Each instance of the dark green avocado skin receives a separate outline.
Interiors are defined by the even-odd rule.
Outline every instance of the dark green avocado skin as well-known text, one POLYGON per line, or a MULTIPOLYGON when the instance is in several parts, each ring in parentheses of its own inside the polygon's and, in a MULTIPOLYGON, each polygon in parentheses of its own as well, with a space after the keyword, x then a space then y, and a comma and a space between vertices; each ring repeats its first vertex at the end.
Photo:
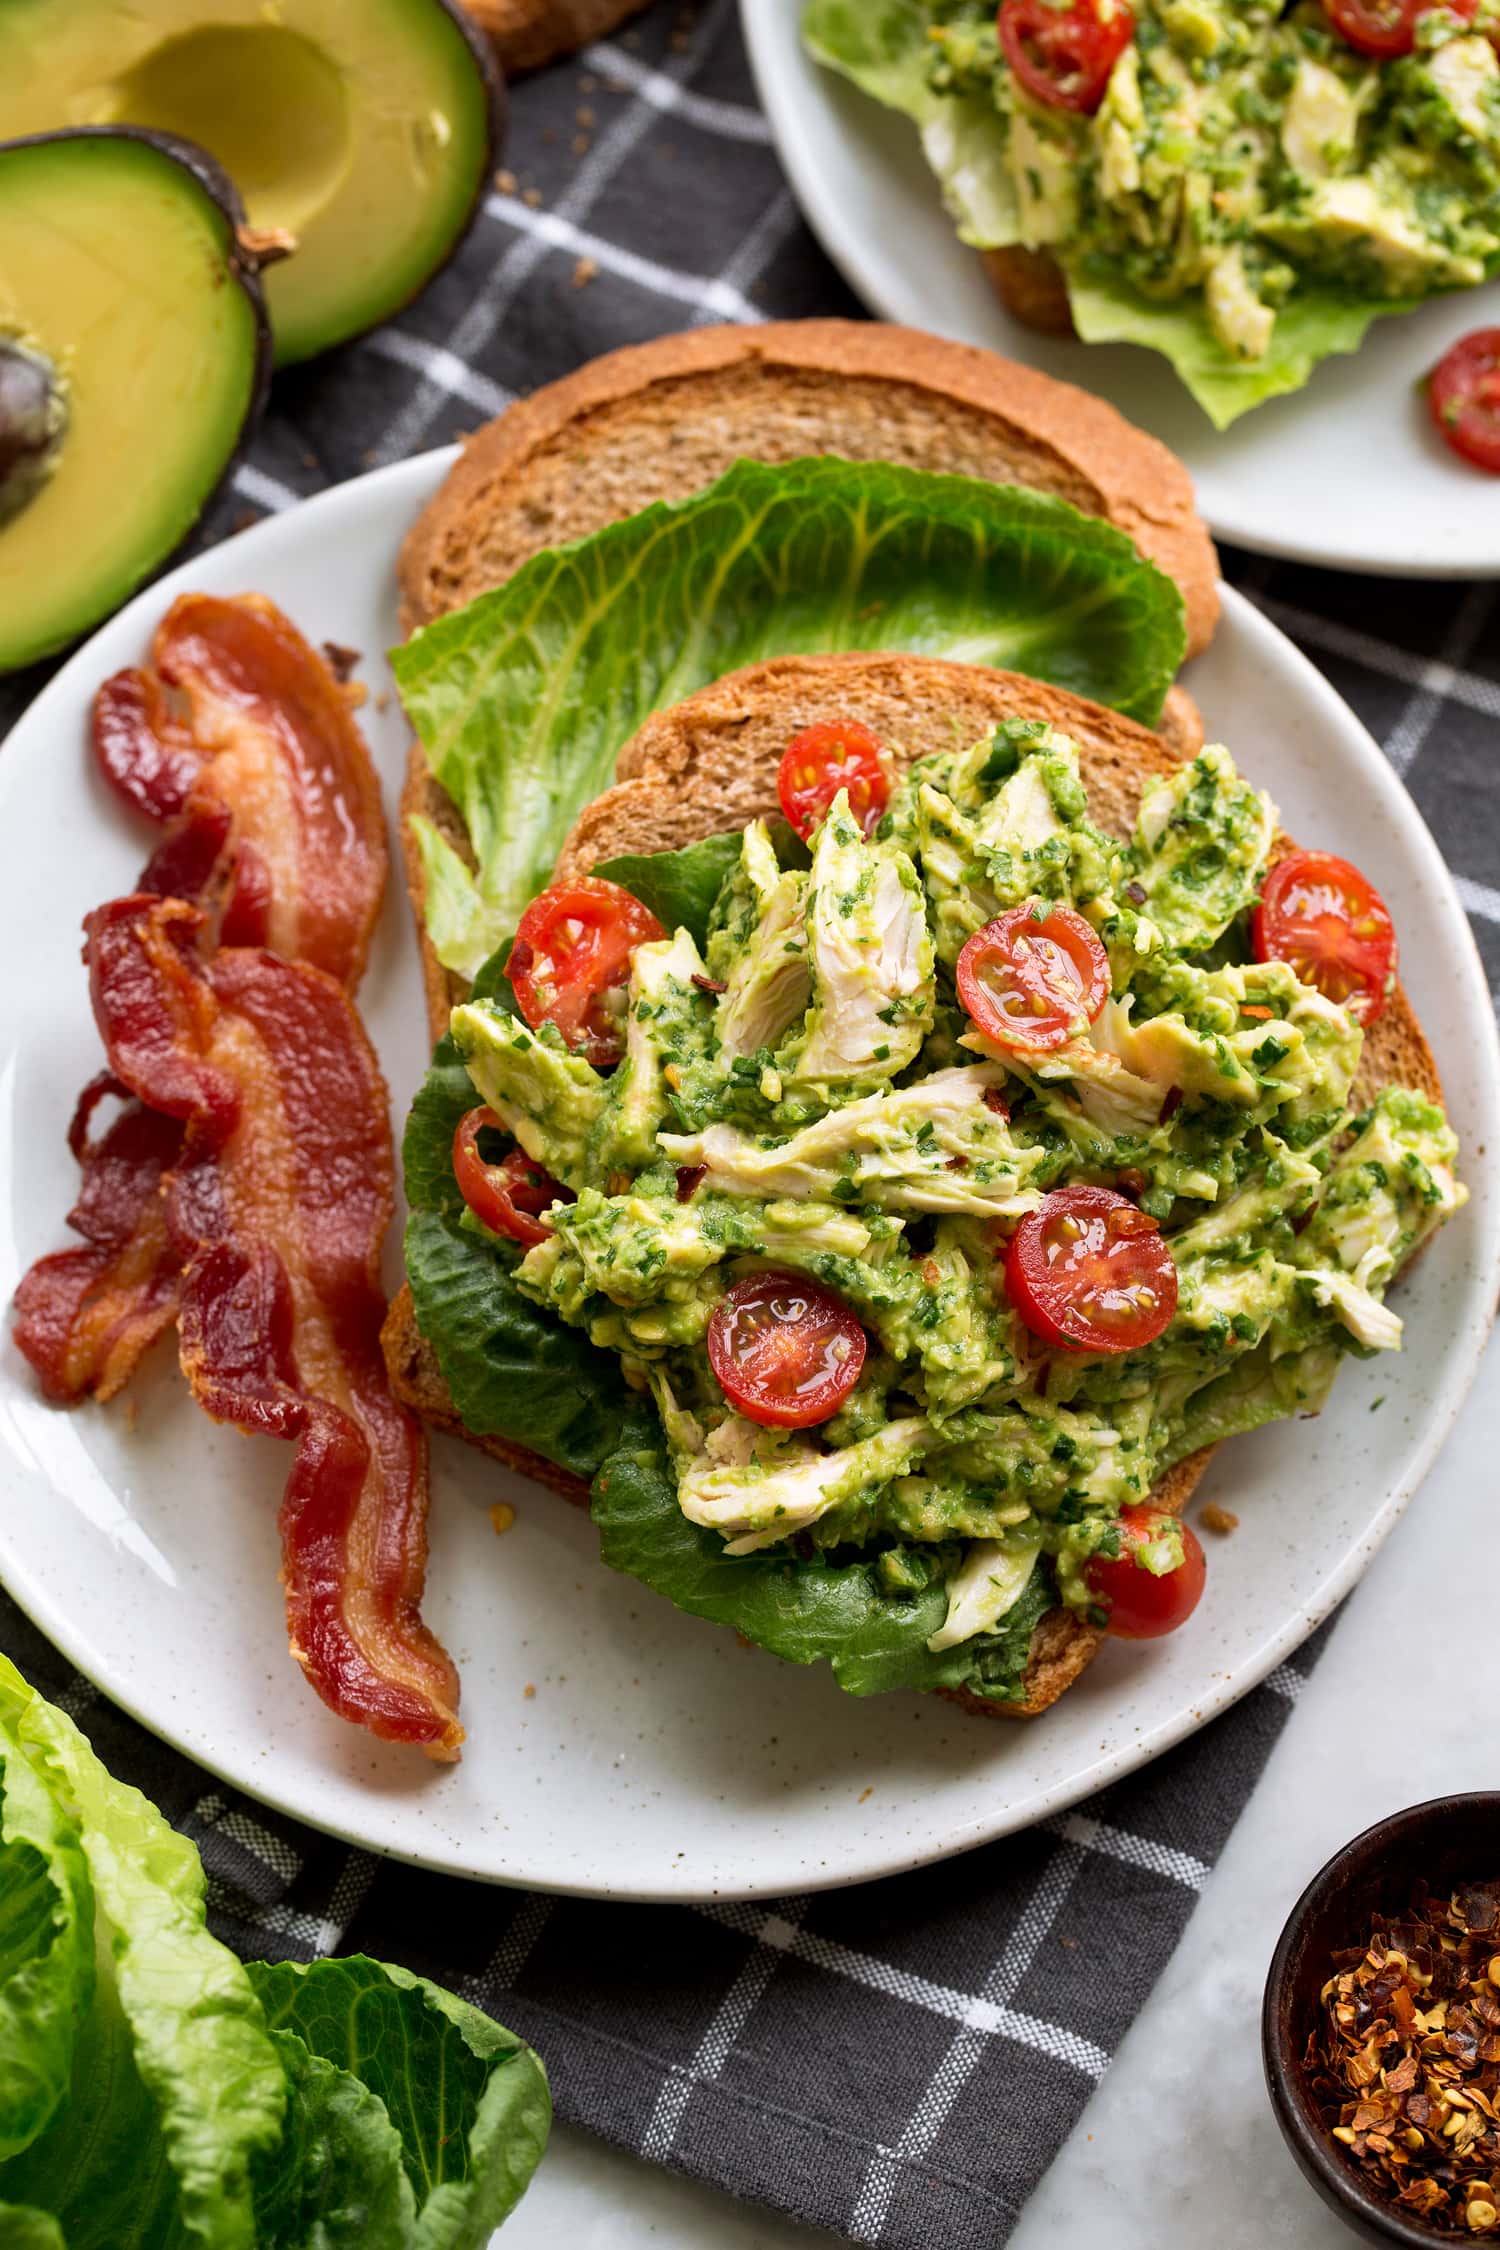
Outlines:
MULTIPOLYGON (((0 144, 0 157, 27 149, 99 140, 129 141, 147 145, 189 174, 199 190, 220 211, 225 231, 225 267, 231 285, 242 292, 253 316, 254 360, 244 413, 219 475, 197 502, 191 522, 171 552, 147 557, 122 585, 117 607, 144 582, 169 567, 186 548, 198 521, 219 495, 244 456, 263 413, 272 379, 274 348, 256 257, 245 237, 246 216, 239 194, 227 173, 205 150, 178 136, 138 128, 101 126, 24 136, 0 144)), ((66 426, 54 434, 51 454, 38 471, 21 462, 8 509, 3 484, 7 469, 4 391, 0 386, 0 541, 7 522, 15 520, 50 475, 66 473, 66 426)), ((76 623, 44 649, 30 648, 18 659, 6 644, 4 621, 0 618, 0 675, 58 651, 103 620, 107 609, 76 623)))
POLYGON ((405 309, 452 261, 474 228, 502 156, 508 123, 510 95, 493 46, 458 0, 435 0, 441 11, 451 19, 470 53, 487 95, 489 129, 485 157, 469 212, 439 264, 432 269, 393 313, 405 309))

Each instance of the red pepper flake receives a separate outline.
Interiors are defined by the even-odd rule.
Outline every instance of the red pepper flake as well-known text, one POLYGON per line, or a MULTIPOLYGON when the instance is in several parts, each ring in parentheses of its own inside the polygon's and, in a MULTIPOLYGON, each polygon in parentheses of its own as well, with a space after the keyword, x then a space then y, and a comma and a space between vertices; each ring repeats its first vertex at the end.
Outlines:
POLYGON ((1483 2238, 1500 2230, 1500 1882, 1481 1882, 1436 1897, 1420 1882, 1405 1913, 1377 1916, 1366 1945, 1334 1954, 1321 1995, 1321 2016, 1303 2055, 1309 2093, 1331 2137, 1377 2192, 1442 2235, 1483 2238))
POLYGON ((707 1166, 679 1167, 676 1173, 676 1199, 681 1205, 690 1202, 707 1173, 707 1166))
POLYGON ((724 981, 715 979, 703 973, 693 972, 690 977, 691 983, 701 991, 715 995, 724 993, 727 989, 727 985, 724 981))
POLYGON ((1273 1020, 1273 1010, 1268 1006, 1259 1004, 1243 1003, 1240 1012, 1244 1017, 1262 1020, 1273 1020))
POLYGON ((1168 1089, 1161 1106, 1158 1117, 1158 1124, 1165 1124, 1171 1120, 1183 1103, 1184 1097, 1183 1088, 1175 1085, 1168 1089))
POLYGON ((1011 1114, 1009 1105, 1004 1095, 998 1087, 990 1086, 984 1089, 982 1098, 985 1107, 1008 1122, 1011 1114))

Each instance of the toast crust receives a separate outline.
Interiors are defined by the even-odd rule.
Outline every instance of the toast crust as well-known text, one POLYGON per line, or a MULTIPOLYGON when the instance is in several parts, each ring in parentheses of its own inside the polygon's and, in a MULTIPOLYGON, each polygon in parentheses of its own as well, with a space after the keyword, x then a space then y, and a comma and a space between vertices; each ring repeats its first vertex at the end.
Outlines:
MULTIPOLYGON (((1046 719, 1075 738, 1092 811, 1101 826, 1121 836, 1130 829, 1142 789, 1180 764, 1180 755, 1158 736, 1119 714, 1028 678, 920 656, 849 654, 775 659, 729 676, 648 722, 621 754, 616 785, 583 811, 557 862, 558 878, 576 877, 617 852, 671 849, 774 809, 776 767, 788 735, 818 718, 857 714, 873 725, 899 764, 977 736, 1006 716, 1046 719)), ((460 1423, 434 1355, 417 1330, 409 1291, 404 1289, 391 1308, 383 1337, 394 1390, 418 1414, 582 1505, 588 1498, 584 1484, 504 1438, 474 1437, 460 1423)), ((1021 1700, 1002 1705, 956 1690, 949 1698, 978 1717, 1038 1716, 1074 1683, 1102 1645, 1104 1634, 1075 1613, 1059 1608, 1045 1614, 1032 1640, 1021 1700)), ((1437 1067, 1405 992, 1398 986, 1382 1018, 1368 1031, 1355 1098, 1365 1101, 1384 1084, 1400 1080, 1442 1100, 1437 1067)), ((1181 1514, 1212 1458, 1210 1447, 1187 1457, 1157 1482, 1157 1503, 1181 1514)), ((446 1027, 450 982, 440 968, 428 991, 437 1035, 446 1027)), ((407 791, 433 787, 418 752, 407 791)), ((407 860, 420 922, 420 870, 407 860)), ((1286 836, 1277 836, 1273 859, 1294 848, 1286 836)))
POLYGON ((1008 312, 1026 325, 1044 333, 1066 337, 1076 337, 1065 277, 1050 252, 1012 246, 980 252, 988 277, 1008 312))
POLYGON ((1186 605, 1189 655, 1207 645, 1219 613, 1217 559, 1182 463, 1097 397, 988 352, 894 325, 811 320, 693 330, 609 353, 517 404, 475 434, 404 542, 399 567, 403 630, 408 632, 500 583, 541 548, 585 535, 656 500, 680 498, 704 488, 743 454, 776 463, 823 451, 1040 486, 1117 525, 1180 586, 1186 605))

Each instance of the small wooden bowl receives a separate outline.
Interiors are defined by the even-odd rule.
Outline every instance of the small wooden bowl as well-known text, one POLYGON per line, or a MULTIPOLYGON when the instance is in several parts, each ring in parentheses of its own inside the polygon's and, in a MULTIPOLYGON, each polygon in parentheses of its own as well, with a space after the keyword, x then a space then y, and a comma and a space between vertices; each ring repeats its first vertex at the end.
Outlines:
POLYGON ((1313 1878, 1286 1922, 1269 1969, 1262 2014, 1262 2048, 1267 2082, 1278 2124, 1301 2170, 1326 2203, 1369 2243, 1432 2250, 1432 2244, 1472 2238, 1438 2231, 1399 2211, 1376 2192, 1331 2139, 1306 2090, 1302 2059, 1335 1951, 1366 1943, 1376 1913, 1404 1909, 1419 1876, 1438 1894, 1457 1882, 1500 1877, 1500 1792, 1475 1792, 1432 1800, 1395 1813, 1346 1844, 1313 1878))

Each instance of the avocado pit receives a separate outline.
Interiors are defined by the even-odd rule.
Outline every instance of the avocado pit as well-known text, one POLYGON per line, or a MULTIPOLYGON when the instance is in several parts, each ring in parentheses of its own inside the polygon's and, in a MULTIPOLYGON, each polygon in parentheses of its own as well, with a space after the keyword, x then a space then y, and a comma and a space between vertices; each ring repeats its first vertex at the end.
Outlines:
POLYGON ((58 461, 69 419, 66 394, 60 374, 41 353, 14 337, 0 337, 0 526, 19 515, 47 481, 58 461))

